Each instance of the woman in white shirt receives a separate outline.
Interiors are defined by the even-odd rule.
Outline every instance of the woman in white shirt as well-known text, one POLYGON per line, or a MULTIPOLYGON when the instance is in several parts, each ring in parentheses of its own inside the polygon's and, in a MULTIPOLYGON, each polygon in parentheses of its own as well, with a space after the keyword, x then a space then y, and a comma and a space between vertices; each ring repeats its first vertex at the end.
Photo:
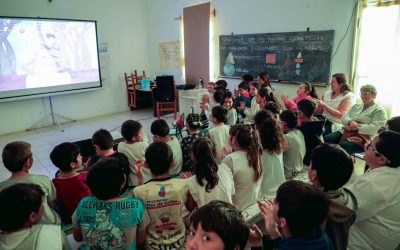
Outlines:
POLYGON ((364 152, 363 146, 366 140, 368 140, 377 134, 378 130, 386 123, 386 110, 380 105, 374 102, 378 91, 373 85, 363 85, 360 91, 362 103, 353 105, 347 113, 343 117, 341 121, 344 126, 342 130, 325 135, 324 142, 338 144, 350 154, 364 152), (355 138, 359 138, 359 140, 354 140, 352 135, 345 139, 345 138, 340 142, 341 138, 346 131, 348 135, 353 134, 360 134, 355 138))
POLYGON ((195 175, 189 178, 187 183, 191 194, 198 207, 200 207, 208 203, 213 200, 221 200, 232 204, 232 197, 235 192, 232 174, 228 167, 224 164, 217 165, 214 146, 210 140, 206 138, 200 138, 194 142, 192 147, 193 151, 192 159, 194 163, 194 171, 195 175))
POLYGON ((350 86, 347 83, 347 78, 345 74, 341 73, 337 73, 332 76, 331 83, 331 90, 325 92, 321 100, 317 100, 318 109, 316 113, 322 113, 326 120, 325 125, 325 130, 324 135, 337 131, 342 127, 341 123, 341 119, 349 109, 355 102, 355 97, 351 90, 350 86))

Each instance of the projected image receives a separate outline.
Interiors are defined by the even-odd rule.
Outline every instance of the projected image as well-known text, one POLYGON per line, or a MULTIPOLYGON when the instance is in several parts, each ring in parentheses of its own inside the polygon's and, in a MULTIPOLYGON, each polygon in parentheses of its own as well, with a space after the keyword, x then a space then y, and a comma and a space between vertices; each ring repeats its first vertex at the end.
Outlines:
POLYGON ((96 82, 100 81, 98 66, 98 61, 96 31, 95 22, 47 20, 33 20, 9 18, 0 18, 0 92, 18 90, 66 85, 81 83, 96 82))

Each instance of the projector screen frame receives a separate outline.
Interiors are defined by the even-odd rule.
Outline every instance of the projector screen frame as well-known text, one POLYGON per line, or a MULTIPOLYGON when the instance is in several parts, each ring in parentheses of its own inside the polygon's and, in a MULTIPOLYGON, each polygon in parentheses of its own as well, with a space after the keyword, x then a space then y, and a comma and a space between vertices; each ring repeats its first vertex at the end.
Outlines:
POLYGON ((75 19, 59 18, 39 17, 5 16, 0 16, 0 19, 11 19, 47 21, 52 21, 59 22, 57 21, 74 22, 84 22, 93 23, 94 27, 96 43, 97 65, 97 70, 99 78, 98 81, 59 85, 57 86, 49 86, 44 88, 40 91, 41 88, 33 88, 28 90, 34 90, 34 93, 19 94, 10 96, 2 96, 1 94, 4 92, 8 92, 19 91, 21 90, 1 91, 0 92, 0 102, 7 102, 23 100, 30 99, 34 99, 52 96, 65 95, 77 93, 90 91, 104 89, 103 84, 101 72, 99 45, 98 33, 97 26, 97 20, 89 20, 75 19), (94 83, 98 84, 95 86, 89 86, 85 87, 84 84, 90 85, 94 83), (66 89, 59 89, 63 87, 66 89))

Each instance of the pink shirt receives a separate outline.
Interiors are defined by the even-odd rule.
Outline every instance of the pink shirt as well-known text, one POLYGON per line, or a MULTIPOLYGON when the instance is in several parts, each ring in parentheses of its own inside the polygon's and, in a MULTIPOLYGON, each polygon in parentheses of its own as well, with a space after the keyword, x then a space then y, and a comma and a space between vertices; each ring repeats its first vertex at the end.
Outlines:
POLYGON ((302 97, 298 95, 295 98, 289 102, 285 103, 284 103, 286 108, 290 110, 297 110, 297 103, 302 100, 305 99, 309 100, 313 100, 313 97, 309 95, 305 96, 306 97, 302 97))

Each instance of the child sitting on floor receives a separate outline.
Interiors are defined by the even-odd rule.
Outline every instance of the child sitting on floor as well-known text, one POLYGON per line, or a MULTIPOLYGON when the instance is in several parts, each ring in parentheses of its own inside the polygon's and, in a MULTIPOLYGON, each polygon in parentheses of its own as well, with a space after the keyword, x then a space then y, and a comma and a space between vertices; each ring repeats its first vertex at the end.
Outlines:
POLYGON ((57 213, 53 209, 56 205, 56 191, 55 187, 51 181, 47 176, 30 174, 29 171, 33 163, 33 158, 30 144, 23 141, 16 141, 7 144, 4 148, 2 154, 3 165, 11 172, 11 177, 4 181, 0 182, 0 191, 8 187, 18 183, 30 183, 39 185, 44 192, 44 197, 43 201, 44 209, 44 214, 40 223, 47 224, 61 224, 61 220, 57 213))
POLYGON ((0 224, 0 249, 4 250, 15 249, 13 250, 42 249, 57 250, 61 249, 65 250, 69 250, 70 248, 65 236, 59 225, 49 225, 39 224, 44 214, 43 198, 45 194, 40 186, 35 184, 20 183, 8 187, 0 192, 0 224))
POLYGON ((173 160, 174 166, 170 169, 169 173, 172 175, 176 175, 180 173, 182 171, 183 159, 181 144, 175 136, 170 136, 169 133, 170 130, 168 125, 166 121, 162 119, 159 119, 154 121, 151 125, 151 132, 153 135, 153 142, 164 142, 168 145, 169 145, 172 151, 173 155, 173 160))
POLYGON ((232 150, 231 149, 228 143, 229 133, 229 126, 224 124, 227 120, 227 116, 228 112, 226 108, 222 106, 217 106, 212 109, 212 114, 211 118, 214 125, 214 128, 210 129, 208 135, 215 146, 217 163, 220 163, 222 160, 222 156, 223 150, 226 151, 230 152, 232 150))
POLYGON ((52 180, 57 192, 57 198, 59 202, 59 209, 62 220, 64 224, 71 224, 71 217, 80 201, 82 198, 92 195, 86 182, 87 175, 86 172, 77 172, 76 169, 82 166, 82 158, 79 147, 75 144, 69 142, 65 142, 56 146, 50 154, 50 159, 56 167, 60 169, 60 174, 52 180))
MULTIPOLYGON (((121 129, 121 133, 124 139, 124 142, 120 142, 118 145, 117 151, 127 156, 129 163, 130 168, 130 172, 128 182, 130 186, 137 186, 138 184, 136 173, 134 171, 133 166, 137 160, 144 160, 145 151, 148 145, 148 139, 146 135, 143 131, 142 126, 139 122, 132 120, 127 120, 122 124, 121 129)), ((144 171, 145 177, 145 182, 151 178, 149 171, 144 171)))
MULTIPOLYGON (((173 155, 170 146, 163 142, 153 142, 147 149, 145 155, 146 160, 145 164, 150 170, 153 178, 146 184, 139 186, 134 189, 134 196, 140 198, 145 204, 149 214, 150 220, 145 241, 145 249, 181 249, 185 241, 186 231, 182 216, 183 210, 189 194, 185 179, 174 179, 170 177, 169 169, 173 166, 173 155)), ((137 162, 135 167, 140 171, 143 167, 143 163, 137 162)), ((188 205, 189 211, 194 208, 188 205)))
POLYGON ((144 240, 149 219, 145 211, 143 204, 139 199, 130 197, 124 199, 120 195, 121 191, 125 185, 126 178, 121 166, 122 163, 120 159, 110 157, 97 162, 88 172, 87 183, 94 196, 87 197, 81 200, 74 214, 72 219, 74 227, 74 238, 78 241, 82 241, 82 245, 80 249, 136 249, 136 245, 141 244, 144 240))

